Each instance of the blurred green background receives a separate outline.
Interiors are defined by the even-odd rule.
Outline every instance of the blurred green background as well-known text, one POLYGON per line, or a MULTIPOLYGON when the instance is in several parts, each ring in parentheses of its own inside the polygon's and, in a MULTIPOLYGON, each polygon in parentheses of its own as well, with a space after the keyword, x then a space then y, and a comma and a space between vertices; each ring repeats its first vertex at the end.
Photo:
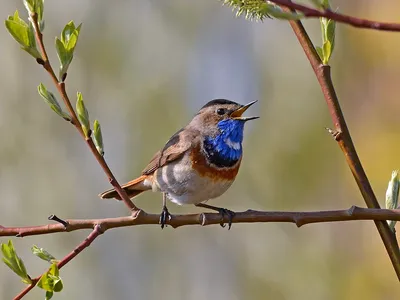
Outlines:
MULTIPOLYGON (((82 92, 92 120, 98 117, 102 126, 107 161, 121 183, 136 177, 152 156, 176 130, 186 124, 202 105, 214 98, 226 98, 242 103, 260 99, 248 114, 259 114, 262 118, 247 125, 244 144, 245 155, 237 180, 230 190, 212 204, 236 210, 310 210, 345 209, 353 205, 365 206, 340 150, 324 128, 332 125, 322 94, 311 68, 287 22, 272 20, 257 23, 234 17, 230 9, 215 0, 201 1, 172 0, 54 1, 45 2, 45 41, 55 66, 54 38, 69 20, 84 23, 67 82, 67 88, 72 99, 78 90, 82 92)), ((108 231, 62 270, 65 288, 55 299, 356 299, 400 299, 400 290, 393 268, 372 221, 307 225, 298 230, 294 224, 235 224, 230 232, 215 225, 204 228, 196 226, 162 230, 157 226, 140 226, 108 231)), ((50 213, 65 218, 91 218, 114 217, 128 214, 122 203, 99 200, 97 194, 110 187, 106 178, 76 131, 49 109, 37 94, 36 87, 41 82, 55 91, 49 78, 28 54, 24 53, 3 28, 0 32, 0 89, 0 225, 21 226, 45 224, 50 213)), ((357 149, 381 205, 392 169, 400 167, 399 77, 400 73, 399 34, 356 29, 338 24, 335 52, 331 61, 334 82, 357 149)), ((29 252, 34 243, 61 259, 88 235, 87 230, 13 240, 32 277, 44 272, 48 266, 29 252)), ((343 0, 333 1, 332 7, 348 14, 387 21, 399 21, 400 1, 343 0)), ((12 299, 24 285, 5 265, 0 265, 0 299, 12 299)), ((134 201, 148 212, 158 213, 161 208, 161 195, 148 193, 134 201)), ((17 8, 26 19, 26 14, 20 1, 6 0, 1 3, 0 10, 3 20, 17 8)), ((304 21, 314 41, 320 43, 319 20, 304 21)), ((170 206, 171 213, 201 212, 201 208, 170 206)), ((44 299, 44 291, 35 288, 25 299, 44 299)))

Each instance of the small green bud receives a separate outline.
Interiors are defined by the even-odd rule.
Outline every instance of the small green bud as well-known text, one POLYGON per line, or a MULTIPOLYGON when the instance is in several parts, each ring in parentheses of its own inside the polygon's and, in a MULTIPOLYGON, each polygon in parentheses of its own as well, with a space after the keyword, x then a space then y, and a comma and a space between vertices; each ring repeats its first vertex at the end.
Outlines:
POLYGON ((60 63, 60 68, 59 75, 62 79, 67 72, 69 66, 72 61, 74 52, 78 39, 80 31, 82 24, 77 27, 75 27, 74 21, 70 21, 64 28, 61 34, 60 39, 56 37, 56 48, 60 63))
MULTIPOLYGON (((390 179, 386 193, 386 208, 389 209, 396 209, 398 205, 399 189, 399 177, 398 175, 399 171, 395 169, 392 173, 391 179, 390 179)), ((389 227, 394 231, 394 226, 395 228, 396 221, 392 220, 388 220, 389 227)))
POLYGON ((48 252, 42 248, 40 248, 35 245, 33 245, 31 249, 32 253, 43 260, 44 260, 50 263, 56 262, 56 260, 54 256, 53 256, 48 252))
POLYGON ((322 47, 316 47, 316 49, 322 61, 325 65, 329 63, 330 58, 333 52, 335 44, 335 34, 336 22, 330 19, 322 18, 320 18, 321 31, 322 35, 322 47))
POLYGON ((63 118, 68 121, 72 121, 69 115, 63 111, 56 98, 53 93, 47 90, 45 86, 41 83, 38 87, 38 92, 40 95, 50 107, 56 113, 63 118))
POLYGON ((90 126, 89 115, 84 103, 82 95, 79 91, 77 94, 77 100, 76 105, 77 115, 84 133, 87 138, 90 136, 90 126))
MULTIPOLYGON (((60 292, 63 288, 63 284, 62 280, 59 276, 59 271, 58 267, 56 263, 53 263, 50 267, 47 272, 42 275, 38 283, 37 284, 38 287, 43 289, 48 292, 50 292, 49 297, 51 298, 52 296, 52 292, 60 292)), ((46 295, 47 297, 47 292, 46 295)))
POLYGON ((94 121, 93 129, 94 143, 98 152, 103 156, 104 154, 103 138, 102 137, 101 127, 99 121, 97 120, 94 121))

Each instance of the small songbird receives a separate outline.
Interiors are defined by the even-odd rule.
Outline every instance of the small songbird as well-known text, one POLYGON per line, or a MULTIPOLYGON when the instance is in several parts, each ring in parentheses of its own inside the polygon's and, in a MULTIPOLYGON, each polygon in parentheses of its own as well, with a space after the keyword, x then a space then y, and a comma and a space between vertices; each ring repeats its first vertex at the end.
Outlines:
MULTIPOLYGON (((238 172, 242 158, 242 145, 244 125, 246 121, 255 119, 259 117, 242 117, 242 115, 256 100, 246 105, 241 105, 235 102, 223 99, 215 99, 204 105, 187 126, 177 132, 172 136, 161 150, 157 152, 146 168, 142 172, 141 176, 127 183, 122 186, 130 198, 134 197, 147 190, 163 192, 163 208, 160 218, 160 223, 162 228, 171 217, 166 206, 166 198, 179 205, 189 204, 218 211, 222 216, 221 226, 223 226, 224 215, 228 216, 230 229, 234 213, 230 210, 209 205, 204 203, 209 200, 220 196, 231 186, 238 172)), ((114 198, 121 200, 114 188, 98 195, 103 199, 114 198)))

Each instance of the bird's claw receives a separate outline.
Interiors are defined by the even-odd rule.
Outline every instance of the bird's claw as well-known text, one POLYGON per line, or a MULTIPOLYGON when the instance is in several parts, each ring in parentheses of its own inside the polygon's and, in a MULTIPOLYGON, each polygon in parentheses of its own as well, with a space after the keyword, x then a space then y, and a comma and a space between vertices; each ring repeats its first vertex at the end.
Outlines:
POLYGON ((162 213, 161 211, 160 217, 159 224, 161 224, 161 229, 162 229, 167 226, 167 222, 171 220, 171 215, 168 210, 166 206, 163 206, 162 213))
POLYGON ((221 215, 221 221, 220 226, 224 228, 225 228, 226 224, 225 225, 224 220, 225 214, 228 218, 228 230, 230 230, 232 225, 232 220, 235 215, 236 214, 232 211, 228 209, 224 208, 221 208, 218 210, 221 215))

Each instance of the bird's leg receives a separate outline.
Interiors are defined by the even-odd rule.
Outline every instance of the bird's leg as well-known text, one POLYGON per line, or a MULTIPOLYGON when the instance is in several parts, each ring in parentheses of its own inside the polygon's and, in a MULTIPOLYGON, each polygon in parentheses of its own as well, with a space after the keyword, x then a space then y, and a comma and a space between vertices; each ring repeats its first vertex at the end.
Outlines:
POLYGON ((160 218, 159 222, 161 225, 161 227, 162 229, 167 226, 167 221, 171 220, 171 215, 168 210, 166 204, 166 193, 163 193, 163 206, 162 211, 160 215, 160 218))
POLYGON ((201 207, 217 211, 221 214, 221 224, 220 222, 221 227, 225 227, 224 220, 224 218, 225 214, 228 218, 228 230, 231 228, 232 224, 232 220, 235 214, 234 212, 225 208, 222 208, 202 203, 198 203, 200 204, 195 204, 195 206, 200 207, 201 207))

